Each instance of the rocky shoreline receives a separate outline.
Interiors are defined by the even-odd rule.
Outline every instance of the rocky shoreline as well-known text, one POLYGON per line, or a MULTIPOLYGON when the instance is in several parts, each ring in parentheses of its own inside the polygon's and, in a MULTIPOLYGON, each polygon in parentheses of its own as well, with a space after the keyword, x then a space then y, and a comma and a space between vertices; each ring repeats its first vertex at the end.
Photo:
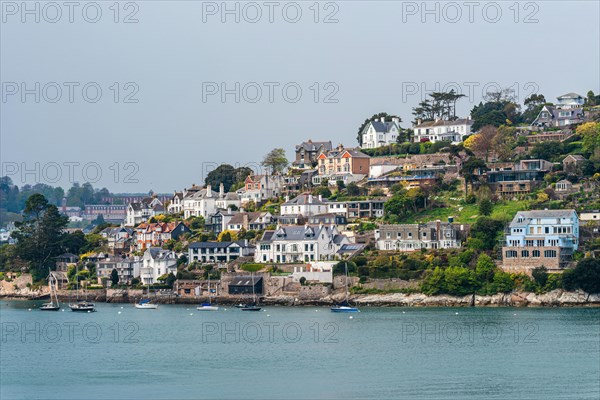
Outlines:
MULTIPOLYGON (((540 294, 525 292, 519 292, 489 296, 469 295, 461 297, 445 295, 429 296, 421 293, 409 294, 396 293, 386 294, 350 295, 350 301, 362 307, 583 307, 600 307, 600 294, 589 294, 582 291, 570 292, 558 289, 547 293, 540 294)), ((330 306, 343 300, 344 294, 334 294, 316 299, 302 299, 291 295, 264 296, 260 298, 260 303, 264 305, 283 306, 330 306)), ((113 303, 132 303, 139 300, 141 293, 124 293, 124 291, 114 292, 110 290, 96 290, 89 292, 87 297, 90 301, 113 303)), ((47 298, 48 294, 41 291, 20 290, 12 293, 0 292, 0 298, 7 300, 33 300, 47 298)), ((173 295, 160 295, 152 297, 155 302, 163 304, 196 304, 208 299, 189 297, 177 297, 173 295)), ((224 296, 213 298, 214 302, 224 305, 232 305, 251 301, 251 298, 244 298, 224 296)), ((73 297, 62 292, 59 296, 60 301, 68 301, 73 297)))

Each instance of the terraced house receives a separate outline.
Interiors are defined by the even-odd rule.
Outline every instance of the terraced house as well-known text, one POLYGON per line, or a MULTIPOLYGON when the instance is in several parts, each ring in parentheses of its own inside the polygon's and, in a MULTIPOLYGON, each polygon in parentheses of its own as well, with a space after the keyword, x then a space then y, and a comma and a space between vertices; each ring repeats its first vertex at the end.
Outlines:
POLYGON ((260 263, 271 262, 281 263, 294 262, 302 262, 329 260, 334 259, 338 251, 342 245, 350 243, 349 239, 340 233, 335 225, 327 226, 322 225, 316 226, 306 225, 304 226, 280 226, 275 230, 265 231, 261 239, 257 242, 257 246, 255 256, 255 261, 260 263))
POLYGON ((241 257, 250 256, 254 255, 254 246, 249 244, 247 240, 239 240, 241 241, 211 242, 194 242, 189 245, 188 252, 189 261, 193 262, 197 261, 202 263, 229 262, 241 257))
POLYGON ((460 248, 463 240, 467 238, 469 226, 465 225, 436 221, 423 224, 396 224, 382 225, 375 232, 376 245, 378 250, 411 252, 423 249, 437 249, 460 248))
POLYGON ((154 246, 161 246, 167 241, 172 239, 177 240, 182 234, 192 232, 183 222, 170 222, 168 223, 160 222, 158 223, 142 223, 135 228, 135 236, 136 248, 139 250, 154 246))
POLYGON ((572 259, 574 251, 578 250, 579 234, 579 219, 575 210, 536 210, 532 211, 519 211, 510 224, 502 252, 502 269, 511 272, 522 272, 530 274, 533 269, 539 267, 545 267, 551 272, 558 272, 567 267, 572 259))

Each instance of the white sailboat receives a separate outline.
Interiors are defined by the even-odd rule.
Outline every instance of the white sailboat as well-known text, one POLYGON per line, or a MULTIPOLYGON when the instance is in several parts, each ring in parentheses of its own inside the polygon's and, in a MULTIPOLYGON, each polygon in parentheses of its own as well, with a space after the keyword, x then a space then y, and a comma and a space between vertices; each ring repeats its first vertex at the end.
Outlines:
POLYGON ((140 309, 157 309, 158 305, 151 302, 150 298, 150 294, 149 283, 148 285, 148 298, 144 299, 142 297, 139 302, 135 304, 135 308, 140 309))
POLYGON ((196 310, 205 311, 218 311, 220 307, 213 305, 212 306, 211 298, 210 277, 210 272, 208 275, 208 303, 204 303, 198 306, 196 310))
POLYGON ((60 304, 57 297, 56 288, 56 277, 50 272, 48 278, 49 285, 50 291, 50 302, 42 304, 40 308, 41 311, 58 311, 60 308, 60 304))
POLYGON ((333 312, 344 313, 355 312, 359 312, 359 309, 355 307, 351 307, 348 301, 348 274, 347 261, 345 264, 345 290, 346 288, 345 295, 345 301, 342 303, 338 305, 331 308, 332 313, 333 312))
POLYGON ((86 296, 85 300, 79 300, 79 280, 77 276, 78 274, 78 266, 76 272, 76 286, 77 286, 76 290, 77 302, 75 303, 70 303, 69 306, 70 310, 76 312, 95 312, 95 304, 87 301, 87 290, 86 292, 86 296))

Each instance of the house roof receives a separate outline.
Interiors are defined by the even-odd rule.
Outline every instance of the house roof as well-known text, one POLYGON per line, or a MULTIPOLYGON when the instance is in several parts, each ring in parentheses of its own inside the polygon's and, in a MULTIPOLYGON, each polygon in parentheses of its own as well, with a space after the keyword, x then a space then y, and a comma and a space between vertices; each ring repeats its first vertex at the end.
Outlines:
POLYGON ((442 119, 431 121, 426 121, 419 124, 413 128, 421 128, 434 127, 443 126, 466 125, 472 125, 474 120, 464 118, 462 119, 458 119, 450 121, 448 120, 440 120, 442 119))
POLYGON ((332 145, 331 141, 323 142, 313 142, 310 140, 306 141, 308 142, 304 142, 299 145, 296 145, 296 151, 299 151, 300 149, 304 149, 305 151, 314 152, 322 148, 323 146, 323 150, 328 151, 332 149, 332 145))
POLYGON ((393 126, 394 127, 399 128, 398 124, 397 123, 393 121, 382 122, 379 120, 375 120, 377 121, 370 121, 370 122, 365 128, 366 131, 370 125, 371 126, 373 127, 377 133, 389 133, 393 126))
POLYGON ((365 248, 367 246, 364 244, 359 244, 353 243, 351 244, 343 244, 340 248, 337 253, 340 254, 351 254, 359 252, 365 248))
POLYGON ((229 286, 253 286, 262 281, 262 276, 237 276, 233 278, 229 284, 229 286))
POLYGON ((153 259, 167 259, 169 258, 174 259, 175 253, 172 251, 163 249, 159 247, 149 247, 147 251, 153 259))
POLYGON ((340 147, 325 153, 321 153, 318 157, 319 159, 328 158, 332 159, 335 158, 343 158, 345 154, 349 154, 351 157, 358 158, 369 158, 371 157, 355 148, 346 149, 342 147, 340 147))
POLYGON ((318 196, 314 196, 307 193, 303 193, 292 199, 282 204, 282 206, 286 206, 315 205, 326 205, 328 199, 320 200, 318 196))
POLYGON ((230 219, 229 224, 242 224, 244 221, 244 216, 247 215, 248 217, 248 222, 251 223, 255 221, 262 216, 265 216, 269 213, 265 212, 241 212, 236 214, 230 219))
POLYGON ((511 227, 526 226, 530 219, 539 218, 570 218, 573 214, 577 215, 576 214, 574 209, 563 209, 559 210, 542 210, 520 211, 516 214, 511 223, 511 227), (523 217, 524 221, 522 222, 518 222, 519 217, 523 217))
MULTIPOLYGON (((203 199, 208 197, 209 192, 207 188, 204 188, 199 190, 191 192, 188 192, 184 198, 189 199, 203 199)), ((210 197, 215 198, 215 199, 219 197, 219 194, 211 189, 210 192, 210 197)))
POLYGON ((60 258, 73 258, 78 259, 79 257, 77 255, 70 253, 67 252, 55 257, 55 258, 59 259, 60 258))
POLYGON ((309 224, 302 226, 292 225, 279 227, 274 231, 271 230, 265 231, 261 240, 263 242, 267 242, 276 240, 295 241, 299 241, 307 239, 311 239, 312 240, 317 238, 322 234, 326 233, 333 236, 334 243, 338 243, 344 239, 344 235, 339 234, 334 225, 330 226, 320 225, 310 225, 309 224), (336 239, 339 235, 340 239, 336 239))
POLYGON ((578 94, 573 92, 570 92, 568 93, 557 97, 557 99, 568 98, 580 98, 584 97, 578 94))
MULTIPOLYGON (((136 228, 136 232, 141 233, 150 233, 156 231, 161 231, 161 233, 169 233, 175 230, 179 225, 183 224, 183 222, 180 221, 176 222, 171 222, 167 223, 163 222, 153 223, 142 223, 136 228)), ((184 223, 184 227, 187 228, 185 225, 184 223)))
POLYGON ((586 160, 585 157, 584 157, 581 155, 575 154, 577 155, 567 155, 563 161, 563 163, 566 159, 571 158, 572 158, 577 161, 582 161, 586 160))
POLYGON ((254 246, 248 244, 245 240, 240 240, 239 241, 235 241, 213 242, 194 242, 189 245, 189 248, 208 248, 206 249, 215 248, 226 248, 234 244, 235 244, 241 247, 245 247, 250 248, 254 246))

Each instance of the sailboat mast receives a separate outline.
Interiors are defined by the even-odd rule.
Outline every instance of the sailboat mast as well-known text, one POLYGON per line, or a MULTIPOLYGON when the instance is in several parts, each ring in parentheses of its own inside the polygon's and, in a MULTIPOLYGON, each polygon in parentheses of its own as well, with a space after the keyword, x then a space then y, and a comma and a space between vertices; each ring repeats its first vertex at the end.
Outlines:
POLYGON ((346 280, 345 284, 346 298, 346 303, 348 303, 348 273, 347 262, 345 262, 345 268, 346 280))

